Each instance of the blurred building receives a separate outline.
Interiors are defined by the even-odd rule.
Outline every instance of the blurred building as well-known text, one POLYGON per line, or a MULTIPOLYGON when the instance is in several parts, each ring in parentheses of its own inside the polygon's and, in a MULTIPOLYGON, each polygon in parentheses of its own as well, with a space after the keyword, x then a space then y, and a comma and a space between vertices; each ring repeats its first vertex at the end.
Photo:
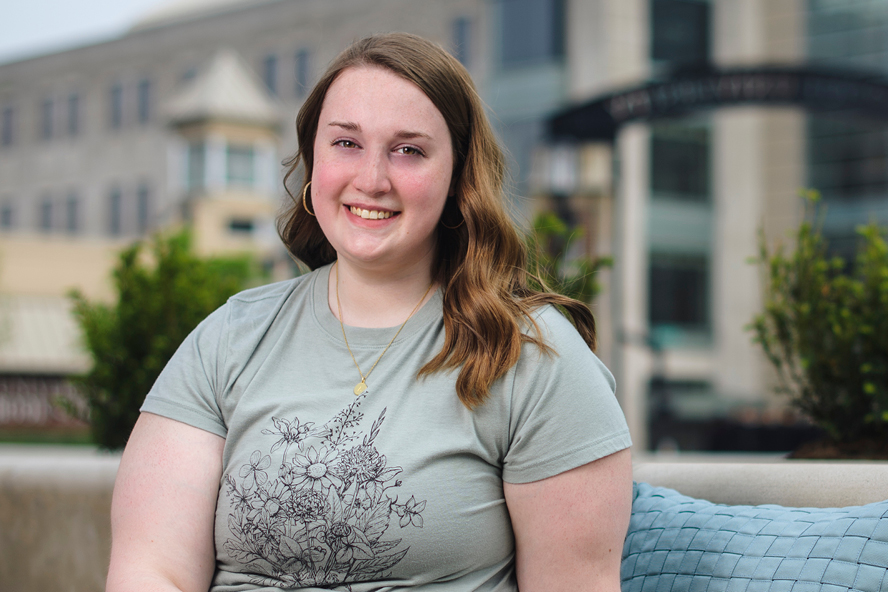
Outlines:
POLYGON ((122 38, 0 65, 0 423, 44 423, 54 417, 50 400, 71 393, 65 377, 88 369, 89 361, 82 351, 66 294, 73 287, 94 299, 113 299, 110 273, 121 247, 156 231, 189 224, 199 253, 253 251, 280 274, 289 272, 288 259, 276 234, 274 219, 284 199, 282 161, 296 149, 294 117, 302 100, 324 65, 352 41, 373 31, 411 30, 434 39, 485 66, 478 48, 486 22, 482 3, 475 0, 418 5, 402 1, 336 0, 186 0, 170 3, 145 16, 122 38))
MULTIPOLYGON (((283 198, 281 161, 295 150, 294 116, 305 94, 327 63, 351 41, 371 33, 404 29, 431 38, 452 51, 471 71, 511 158, 514 216, 525 223, 534 212, 549 207, 584 233, 572 253, 615 256, 615 268, 601 275, 607 288, 596 304, 604 359, 617 375, 620 399, 639 447, 714 448, 712 426, 780 416, 785 403, 769 395, 773 377, 744 327, 761 306, 759 272, 746 260, 755 253, 758 228, 770 239, 783 236, 800 221, 799 188, 816 186, 833 205, 826 230, 848 245, 855 224, 874 214, 888 218, 885 126, 860 101, 833 102, 826 114, 810 100, 762 100, 763 86, 818 75, 818 66, 869 72, 854 79, 875 84, 888 63, 888 8, 884 3, 825 0, 454 0, 421 3, 393 0, 181 0, 143 18, 125 36, 102 43, 0 65, 0 288, 10 326, 20 323, 10 311, 40 299, 64 318, 64 292, 75 285, 93 297, 110 298, 108 274, 116 248, 148 232, 190 222, 203 252, 255 249, 273 265, 283 257, 273 231, 273 217, 283 198), (687 99, 678 108, 640 113, 638 102, 659 89, 687 99), (735 100, 693 100, 694 88, 730 83, 735 74, 735 100)), ((22 337, 11 330, 0 337, 0 374, 62 375, 87 363, 71 346, 66 363, 44 357, 29 365, 16 357, 22 337)), ((71 344, 71 332, 44 339, 71 344)))
POLYGON ((836 252, 854 252, 854 227, 873 218, 888 223, 888 169, 885 158, 888 87, 885 79, 888 6, 885 2, 838 2, 826 0, 649 0, 634 2, 569 3, 565 62, 569 106, 549 118, 548 136, 539 150, 531 192, 542 194, 592 232, 598 252, 612 252, 617 262, 598 312, 603 328, 604 356, 618 376, 624 406, 638 445, 651 448, 792 450, 795 438, 810 437, 813 430, 797 425, 784 400, 771 395, 775 376, 744 328, 761 309, 761 271, 747 261, 757 254, 758 230, 772 246, 798 225, 803 214, 799 191, 807 186, 821 191, 829 208, 824 229, 836 252), (609 180, 602 159, 612 164, 609 180))

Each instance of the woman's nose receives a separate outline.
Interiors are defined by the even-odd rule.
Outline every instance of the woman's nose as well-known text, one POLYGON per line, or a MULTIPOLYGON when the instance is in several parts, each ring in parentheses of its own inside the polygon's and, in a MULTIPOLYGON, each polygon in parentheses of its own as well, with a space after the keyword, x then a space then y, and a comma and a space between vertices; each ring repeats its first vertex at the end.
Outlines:
POLYGON ((375 196, 389 192, 391 190, 391 186, 386 155, 378 154, 374 154, 367 152, 361 160, 360 167, 355 176, 354 183, 355 188, 367 195, 371 196, 375 196))

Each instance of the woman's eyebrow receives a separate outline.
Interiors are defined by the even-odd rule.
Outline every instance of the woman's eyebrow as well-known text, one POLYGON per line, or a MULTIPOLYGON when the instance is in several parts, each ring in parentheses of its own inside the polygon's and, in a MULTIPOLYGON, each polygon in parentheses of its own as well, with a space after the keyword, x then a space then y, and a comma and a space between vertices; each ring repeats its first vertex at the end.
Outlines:
POLYGON ((406 139, 423 138, 431 140, 433 138, 428 134, 423 132, 406 130, 401 130, 396 132, 395 136, 402 139, 406 139))
MULTIPOLYGON (((430 135, 424 132, 411 130, 399 130, 394 134, 396 138, 405 139, 423 138, 431 140, 432 138, 430 135)), ((330 127, 337 127, 347 131, 359 133, 362 131, 361 126, 354 122, 331 121, 327 125, 330 127)))
POLYGON ((327 124, 330 127, 338 127, 343 129, 347 131, 360 132, 361 128, 359 124, 351 122, 344 122, 332 121, 327 124))

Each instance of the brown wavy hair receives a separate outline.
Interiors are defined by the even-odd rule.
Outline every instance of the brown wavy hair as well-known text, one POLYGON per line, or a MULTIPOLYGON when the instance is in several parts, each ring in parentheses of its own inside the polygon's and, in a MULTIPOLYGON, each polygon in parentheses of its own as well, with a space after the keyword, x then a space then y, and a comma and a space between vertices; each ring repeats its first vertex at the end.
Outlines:
POLYGON ((466 69, 438 45, 412 34, 394 33, 363 38, 341 53, 332 63, 303 103, 296 120, 298 151, 284 163, 288 168, 284 181, 292 202, 278 219, 279 234, 292 255, 313 269, 335 261, 336 254, 317 222, 304 210, 300 194, 312 176, 314 142, 322 105, 329 87, 345 69, 366 66, 385 68, 419 87, 442 114, 450 133, 454 155, 452 186, 454 193, 447 201, 438 231, 437 256, 432 275, 443 287, 443 315, 446 337, 442 350, 418 372, 420 377, 441 370, 459 370, 455 388, 461 401, 470 409, 485 402, 493 382, 518 362, 523 342, 533 343, 549 354, 552 350, 543 340, 532 311, 543 305, 551 303, 567 313, 590 349, 596 349, 595 321, 587 305, 562 295, 530 288, 526 248, 504 207, 505 158, 484 112, 483 104, 466 69), (303 173, 297 192, 290 189, 291 180, 301 168, 303 173))

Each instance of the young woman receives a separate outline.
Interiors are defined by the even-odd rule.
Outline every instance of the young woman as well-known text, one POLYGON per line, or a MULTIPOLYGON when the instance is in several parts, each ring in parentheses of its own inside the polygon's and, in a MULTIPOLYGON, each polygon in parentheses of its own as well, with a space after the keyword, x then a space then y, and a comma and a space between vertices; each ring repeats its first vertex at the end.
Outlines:
POLYGON ((122 460, 112 506, 113 544, 108 590, 425 590, 618 591, 620 558, 632 499, 628 428, 613 395, 613 378, 594 355, 594 323, 587 307, 573 300, 528 288, 523 246, 502 205, 503 159, 470 78, 462 66, 438 46, 409 34, 388 34, 358 41, 335 60, 302 107, 297 120, 299 147, 287 179, 302 178, 289 211, 282 217, 281 235, 289 250, 314 271, 296 279, 240 293, 208 318, 186 340, 149 393, 122 460), (553 305, 569 312, 572 325, 553 305))

